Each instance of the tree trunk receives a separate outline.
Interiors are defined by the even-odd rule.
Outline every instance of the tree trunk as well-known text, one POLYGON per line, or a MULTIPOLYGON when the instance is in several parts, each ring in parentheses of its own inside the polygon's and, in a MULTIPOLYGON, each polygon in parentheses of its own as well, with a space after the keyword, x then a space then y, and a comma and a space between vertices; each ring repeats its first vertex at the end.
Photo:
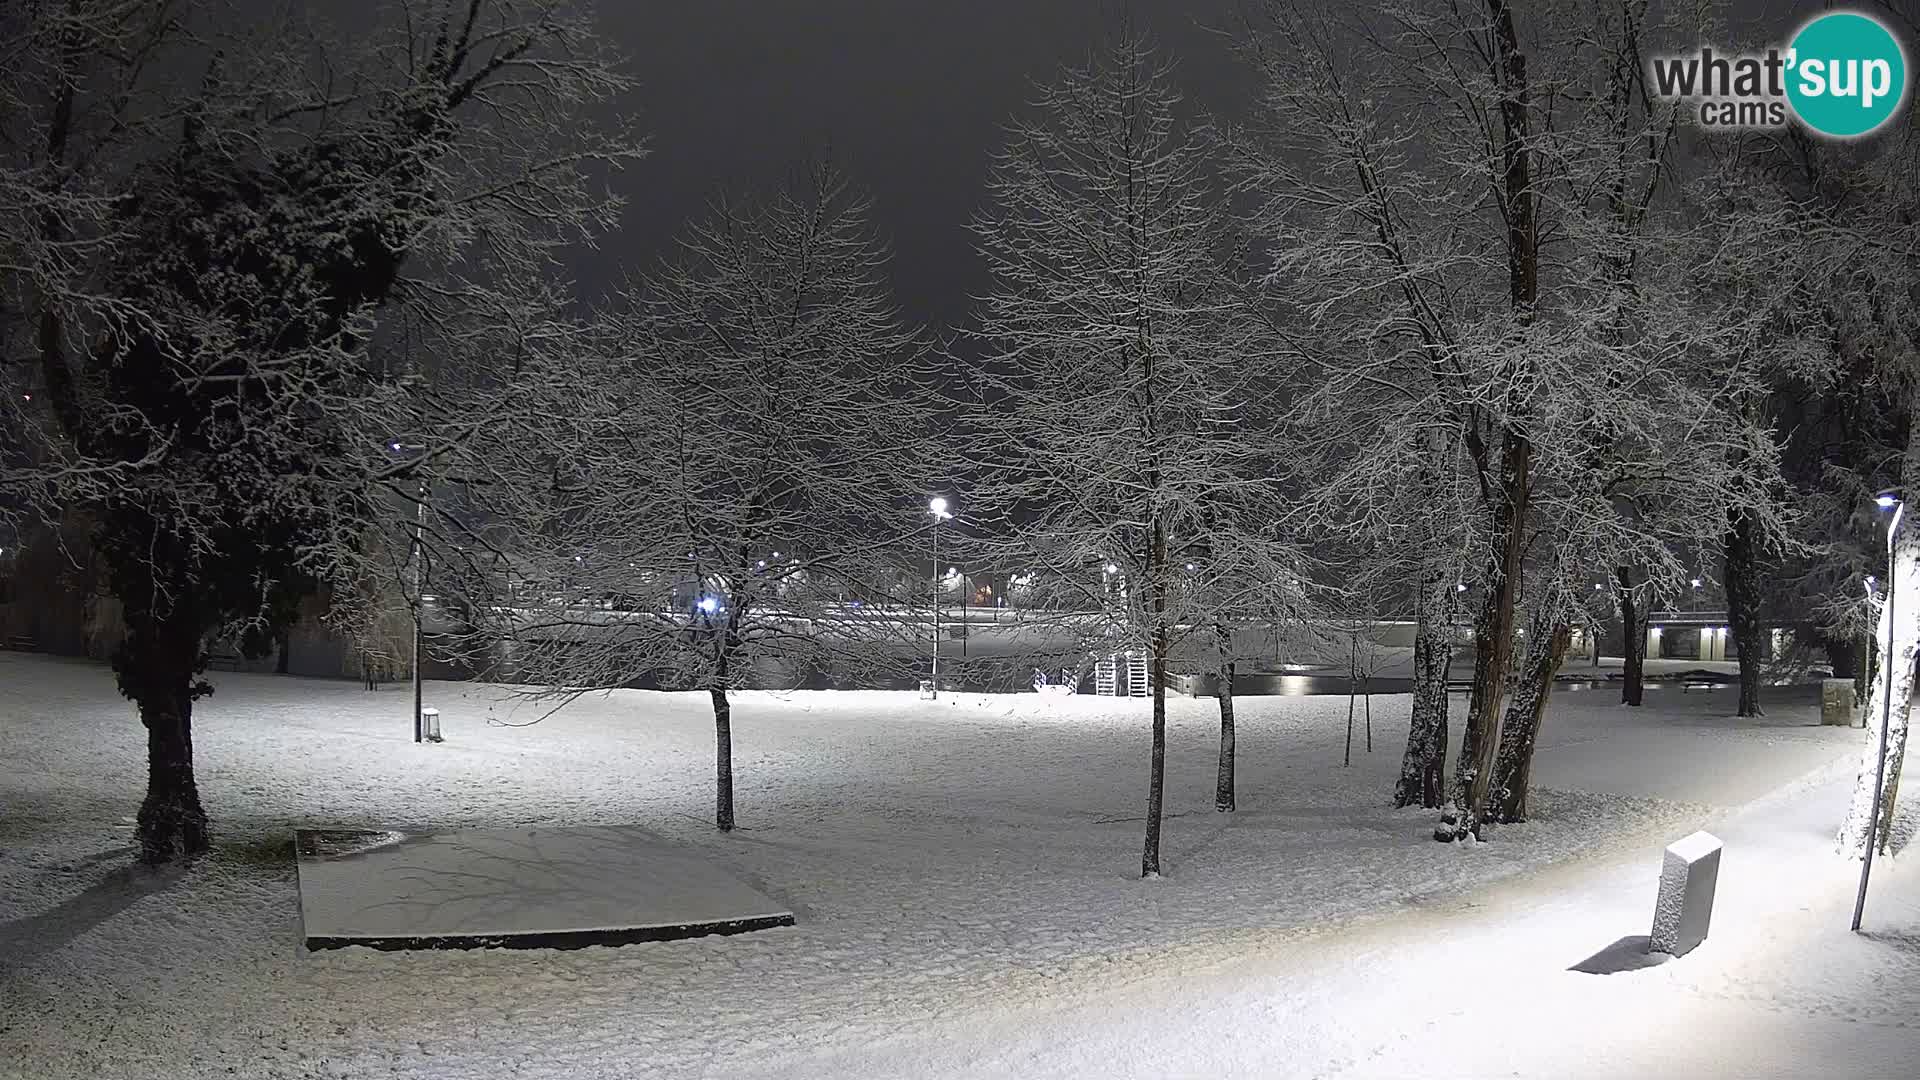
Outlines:
POLYGON ((1351 767, 1351 748, 1356 706, 1356 696, 1350 679, 1349 702, 1349 710, 1346 729, 1346 736, 1343 759, 1343 767, 1351 767))
POLYGON ((195 680, 203 665, 197 633, 188 618, 159 620, 136 604, 128 614, 128 631, 114 659, 121 692, 135 703, 148 734, 148 790, 137 817, 136 836, 144 863, 157 864, 207 851, 210 841, 208 820, 198 794, 192 751, 192 701, 210 688, 195 680))
POLYGON ((1571 642, 1570 624, 1537 617, 1531 621, 1528 644, 1518 685, 1506 714, 1485 817, 1495 823, 1521 822, 1527 819, 1531 763, 1555 678, 1571 642))
POLYGON ((1162 823, 1166 741, 1165 676, 1168 647, 1168 630, 1165 622, 1166 602, 1165 562, 1166 548, 1164 528, 1156 511, 1153 522, 1149 566, 1152 595, 1152 612, 1150 679, 1152 683, 1152 741, 1146 835, 1143 847, 1142 878, 1157 878, 1160 873, 1159 851, 1162 823))
POLYGON ((1616 569, 1616 595, 1621 616, 1623 639, 1623 667, 1622 704, 1639 708, 1643 703, 1647 635, 1650 612, 1636 602, 1629 567, 1621 566, 1616 569))
MULTIPOLYGON (((1514 632, 1515 611, 1529 518, 1533 448, 1522 418, 1528 405, 1521 396, 1531 374, 1526 349, 1517 342, 1507 408, 1499 423, 1498 484, 1490 485, 1491 532, 1496 547, 1481 583, 1485 594, 1476 622, 1475 670, 1467 723, 1454 780, 1455 823, 1435 830, 1436 839, 1453 840, 1477 835, 1493 766, 1514 632)), ((1501 118, 1501 157, 1500 192, 1512 314, 1521 328, 1532 323, 1539 296, 1539 263, 1536 219, 1537 197, 1532 185, 1532 148, 1528 77, 1513 14, 1506 0, 1489 0, 1494 46, 1493 64, 1501 118)), ((1483 444, 1474 455, 1483 483, 1489 476, 1488 447, 1483 444)))
POLYGON ((137 833, 143 862, 158 864, 169 860, 176 854, 190 856, 206 852, 210 842, 208 822, 198 794, 194 771, 191 734, 191 699, 183 692, 170 704, 141 708, 141 718, 148 730, 149 773, 147 794, 137 817, 137 833))
POLYGON ((1343 767, 1350 767, 1356 704, 1356 691, 1358 679, 1357 666, 1357 642, 1350 640, 1349 701, 1349 707, 1343 763, 1343 767))
POLYGON ((721 832, 731 831, 735 825, 735 817, 731 744, 730 703, 727 690, 722 686, 713 686, 710 691, 715 721, 716 746, 716 824, 721 832))
POLYGON ((1216 809, 1225 813, 1236 810, 1235 773, 1235 731, 1233 693, 1235 666, 1231 630, 1225 620, 1215 622, 1215 634, 1218 651, 1218 677, 1216 693, 1220 711, 1220 740, 1216 792, 1216 809))
POLYGON ((1731 634, 1738 650, 1739 688, 1738 716, 1755 717, 1763 714, 1759 701, 1763 643, 1766 628, 1762 617, 1759 575, 1758 526, 1751 513, 1736 509, 1729 513, 1729 527, 1724 539, 1724 572, 1731 634))
POLYGON ((1445 758, 1448 735, 1448 695, 1446 686, 1452 651, 1452 627, 1430 590, 1423 594, 1416 632, 1413 660, 1412 715, 1408 741, 1393 804, 1399 807, 1417 805, 1431 809, 1439 809, 1445 800, 1445 758))
POLYGON ((1509 426, 1502 443, 1501 494, 1491 534, 1499 538, 1500 546, 1483 579, 1484 598, 1475 622, 1475 666, 1466 727, 1456 765, 1453 786, 1454 822, 1435 829, 1436 840, 1456 840, 1477 835, 1498 744, 1501 714, 1512 647, 1521 565, 1526 545, 1525 523, 1530 497, 1531 446, 1523 432, 1509 426))

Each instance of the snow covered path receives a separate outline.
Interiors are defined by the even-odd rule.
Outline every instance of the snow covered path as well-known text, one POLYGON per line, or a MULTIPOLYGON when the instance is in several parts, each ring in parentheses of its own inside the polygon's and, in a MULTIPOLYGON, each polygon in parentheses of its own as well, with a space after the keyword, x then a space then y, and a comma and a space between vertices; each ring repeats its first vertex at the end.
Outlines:
POLYGON ((1552 1078, 1879 1078, 1909 1074, 1920 1039, 1920 869, 1909 860, 1880 863, 1870 898, 1866 936, 1847 932, 1856 867, 1832 856, 1832 832, 1851 790, 1851 770, 1836 765, 1713 824, 1726 845, 1711 938, 1687 957, 1656 967, 1601 976, 1565 970, 1623 937, 1646 935, 1658 873, 1658 846, 1628 857, 1573 864, 1490 890, 1469 910, 1435 906, 1195 970, 1184 970, 1077 1007, 982 1016, 937 1034, 827 1061, 788 1062, 760 1076, 1166 1077, 1552 1078))
POLYGON ((1241 702, 1241 812, 1211 812, 1215 711, 1208 700, 1172 703, 1165 881, 1136 879, 1146 743, 1142 703, 1014 695, 921 702, 901 693, 743 694, 735 719, 743 830, 724 838, 709 830, 711 720, 698 696, 632 692, 584 699, 534 727, 507 727, 542 712, 491 686, 432 684, 449 744, 410 744, 403 695, 332 682, 216 674, 220 692, 197 709, 197 759, 218 838, 215 855, 184 871, 127 871, 129 824, 144 774, 138 726, 99 667, 0 653, 0 1075, 92 1077, 950 1075, 1109 1072, 1109 1053, 1139 1040, 1138 1075, 1180 1074, 1210 1059, 1229 1075, 1316 1075, 1390 1049, 1380 1035, 1421 1031, 1409 1018, 1506 984, 1454 980, 1398 939, 1470 942, 1477 912, 1454 901, 1472 889, 1483 905, 1506 903, 1611 850, 1634 853, 1620 903, 1638 913, 1555 945, 1551 973, 1643 926, 1659 844, 1736 805, 1851 755, 1858 733, 1807 726, 1812 707, 1781 705, 1760 725, 1725 720, 1726 695, 1672 694, 1635 713, 1603 694, 1558 696, 1538 762, 1537 820, 1470 851, 1426 842, 1429 814, 1383 808, 1405 734, 1406 698, 1375 698, 1375 751, 1341 768, 1345 699, 1267 698, 1241 702), (636 823, 701 850, 796 911, 801 925, 747 936, 566 952, 300 953, 288 836, 294 825, 497 826, 543 823, 636 823))

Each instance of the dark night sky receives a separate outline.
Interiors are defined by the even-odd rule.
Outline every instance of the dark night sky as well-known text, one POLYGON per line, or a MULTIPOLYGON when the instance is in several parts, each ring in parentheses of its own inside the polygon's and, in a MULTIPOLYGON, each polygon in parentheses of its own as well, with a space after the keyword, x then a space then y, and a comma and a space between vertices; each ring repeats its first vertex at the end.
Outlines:
MULTIPOLYGON (((598 18, 643 84, 630 101, 653 154, 619 182, 629 201, 622 231, 578 263, 582 289, 596 303, 621 266, 646 268, 665 251, 674 234, 718 190, 740 191, 775 181, 789 166, 826 147, 875 198, 877 222, 895 250, 894 285, 905 316, 941 327, 965 318, 969 294, 985 287, 985 275, 964 226, 982 198, 989 153, 1003 142, 998 128, 1029 98, 1033 79, 1048 79, 1062 62, 1080 59, 1116 20, 1113 0, 693 0, 599 1, 598 18)), ((1192 103, 1206 109, 1233 113, 1245 99, 1246 79, 1220 39, 1205 29, 1228 21, 1237 0, 1200 0, 1194 3, 1137 5, 1137 21, 1180 65, 1180 80, 1192 103)))
MULTIPOLYGON (((1062 63, 1082 59, 1130 7, 1138 26, 1179 63, 1178 78, 1192 107, 1230 116, 1241 114, 1251 91, 1250 77, 1211 28, 1229 24, 1243 0, 1130 3, 1126 0, 597 0, 597 20, 642 84, 626 104, 653 154, 617 181, 629 200, 622 231, 576 261, 584 300, 596 305, 624 267, 647 269, 668 249, 673 236, 719 190, 740 192, 771 183, 810 154, 828 149, 876 199, 875 218, 895 251, 894 287, 905 316, 939 330, 961 321, 987 279, 964 226, 982 201, 989 154, 1003 143, 1000 127, 1062 63)), ((1734 33, 1782 36, 1824 6, 1819 0, 1748 0, 1730 6, 1734 33)))

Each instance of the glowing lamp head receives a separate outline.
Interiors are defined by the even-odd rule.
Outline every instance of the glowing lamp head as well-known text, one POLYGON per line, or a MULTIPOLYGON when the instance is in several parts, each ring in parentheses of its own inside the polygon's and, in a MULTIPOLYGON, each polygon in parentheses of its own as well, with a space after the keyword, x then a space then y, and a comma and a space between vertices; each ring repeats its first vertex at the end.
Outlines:
POLYGON ((1692 589, 1700 589, 1702 586, 1702 579, 1695 578, 1690 581, 1692 589))
POLYGON ((1896 506, 1899 502, 1898 498, 1890 494, 1883 494, 1877 495, 1874 501, 1879 508, 1884 509, 1891 509, 1896 506))
POLYGON ((698 609, 704 613, 711 614, 718 610, 718 600, 712 596, 701 597, 697 604, 698 609))
POLYGON ((929 503, 929 511, 937 518, 948 516, 948 501, 943 497, 933 497, 929 503))

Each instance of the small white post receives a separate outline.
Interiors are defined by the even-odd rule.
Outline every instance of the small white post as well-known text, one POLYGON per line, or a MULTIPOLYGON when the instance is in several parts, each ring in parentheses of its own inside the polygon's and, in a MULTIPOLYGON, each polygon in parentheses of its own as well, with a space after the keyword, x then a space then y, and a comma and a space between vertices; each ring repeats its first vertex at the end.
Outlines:
POLYGON ((1648 951, 1664 953, 1677 957, 1685 955, 1708 936, 1722 846, 1719 839, 1703 831, 1698 831, 1668 847, 1665 852, 1648 951))

